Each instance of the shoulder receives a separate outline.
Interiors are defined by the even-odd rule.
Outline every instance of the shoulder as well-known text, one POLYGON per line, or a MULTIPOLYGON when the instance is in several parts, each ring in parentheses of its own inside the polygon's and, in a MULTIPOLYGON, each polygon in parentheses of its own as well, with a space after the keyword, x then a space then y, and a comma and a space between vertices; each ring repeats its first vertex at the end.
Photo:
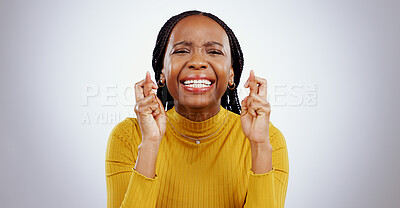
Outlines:
POLYGON ((274 125, 273 125, 271 121, 269 123, 269 133, 270 141, 271 145, 275 148, 286 148, 286 143, 285 138, 282 132, 274 125))
MULTIPOLYGON (((229 114, 227 120, 227 125, 226 125, 230 130, 234 129, 236 130, 240 130, 240 133, 241 131, 242 133, 241 128, 242 130, 241 123, 240 115, 236 113, 229 110, 228 109, 229 114)), ((244 137, 244 134, 243 135, 244 137)))
POLYGON ((136 118, 127 117, 122 121, 117 124, 112 130, 110 134, 109 141, 109 143, 114 141, 117 140, 131 146, 134 144, 142 142, 141 141, 141 134, 138 122, 136 118))
POLYGON ((228 109, 229 114, 229 118, 228 116, 229 121, 233 122, 231 123, 241 124, 240 118, 241 118, 239 114, 236 113, 229 110, 228 109))
POLYGON ((137 119, 135 118, 128 118, 130 117, 126 118, 122 121, 120 122, 112 129, 111 134, 117 136, 128 136, 132 135, 133 131, 138 124, 137 119))
POLYGON ((270 142, 272 146, 273 150, 272 154, 273 162, 273 166, 276 171, 277 169, 279 174, 284 173, 288 174, 289 168, 289 161, 287 145, 285 139, 285 138, 282 132, 270 122, 269 126, 270 142))

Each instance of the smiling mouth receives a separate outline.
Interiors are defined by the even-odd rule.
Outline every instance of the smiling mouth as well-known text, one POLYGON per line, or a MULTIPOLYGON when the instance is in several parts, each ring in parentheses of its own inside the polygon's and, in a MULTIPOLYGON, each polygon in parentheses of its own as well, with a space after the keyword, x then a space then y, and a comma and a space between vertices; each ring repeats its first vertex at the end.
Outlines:
POLYGON ((212 80, 202 78, 200 79, 193 79, 181 80, 181 84, 185 90, 194 93, 203 93, 208 91, 211 89, 215 82, 216 81, 212 80))
POLYGON ((200 79, 202 80, 187 80, 181 83, 184 85, 188 87, 198 88, 202 88, 211 86, 212 84, 213 83, 209 80, 205 79, 200 79))

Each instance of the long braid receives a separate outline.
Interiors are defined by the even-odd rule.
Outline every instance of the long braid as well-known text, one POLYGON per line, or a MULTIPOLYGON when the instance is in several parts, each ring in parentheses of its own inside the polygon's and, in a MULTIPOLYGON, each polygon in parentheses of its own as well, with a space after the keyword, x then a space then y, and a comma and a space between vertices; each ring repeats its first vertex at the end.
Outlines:
MULTIPOLYGON (((210 13, 203 12, 195 10, 187 11, 172 17, 164 24, 159 33, 157 37, 156 44, 153 53, 152 66, 155 73, 155 78, 157 82, 160 78, 161 73, 163 66, 164 56, 166 49, 167 44, 171 33, 176 24, 181 20, 186 17, 194 15, 201 15, 206 16, 212 19, 220 25, 224 29, 228 36, 230 45, 232 61, 232 67, 234 71, 234 82, 236 86, 239 86, 240 79, 243 69, 244 60, 242 51, 239 43, 236 37, 233 32, 224 22, 214 15, 210 13)), ((233 90, 227 89, 221 99, 221 106, 235 113, 240 114, 241 110, 240 102, 238 97, 237 88, 233 90)), ((169 110, 174 106, 173 102, 173 98, 168 91, 167 86, 161 87, 163 88, 158 88, 157 93, 158 98, 161 100, 163 105, 169 110)))

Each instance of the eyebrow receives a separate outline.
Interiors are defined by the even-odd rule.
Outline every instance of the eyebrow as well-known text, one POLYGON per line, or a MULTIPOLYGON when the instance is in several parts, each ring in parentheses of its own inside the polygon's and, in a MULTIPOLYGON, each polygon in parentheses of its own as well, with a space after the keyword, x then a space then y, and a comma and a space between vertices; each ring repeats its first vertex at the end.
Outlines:
POLYGON ((204 46, 207 46, 218 45, 222 47, 225 47, 220 43, 215 41, 211 41, 204 44, 204 46))
MULTIPOLYGON (((203 44, 203 46, 207 46, 218 45, 222 47, 224 47, 221 43, 214 41, 208 41, 210 42, 205 42, 207 43, 203 44)), ((194 44, 193 43, 188 41, 183 41, 176 43, 172 46, 175 47, 178 45, 186 45, 190 46, 194 44)))

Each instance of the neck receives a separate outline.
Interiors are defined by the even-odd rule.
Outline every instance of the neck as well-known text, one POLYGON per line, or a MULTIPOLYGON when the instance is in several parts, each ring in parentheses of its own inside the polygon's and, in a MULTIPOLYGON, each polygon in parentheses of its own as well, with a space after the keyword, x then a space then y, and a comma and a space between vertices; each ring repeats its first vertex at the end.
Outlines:
POLYGON ((174 104, 176 112, 182 116, 192 121, 198 122, 206 120, 214 116, 219 113, 220 107, 220 101, 211 105, 203 107, 204 108, 193 108, 186 106, 181 105, 178 101, 174 101, 174 104))

